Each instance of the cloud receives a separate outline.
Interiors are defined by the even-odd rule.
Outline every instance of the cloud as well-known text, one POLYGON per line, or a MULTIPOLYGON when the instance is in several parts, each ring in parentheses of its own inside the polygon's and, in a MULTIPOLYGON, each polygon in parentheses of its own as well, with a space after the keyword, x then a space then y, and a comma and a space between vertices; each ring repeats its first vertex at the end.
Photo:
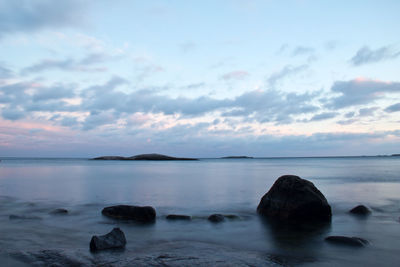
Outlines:
POLYGON ((4 66, 0 65, 0 79, 4 79, 13 77, 14 75, 13 71, 8 68, 4 66))
POLYGON ((21 119, 24 118, 25 114, 24 112, 14 107, 15 108, 9 108, 3 109, 1 113, 3 118, 14 121, 15 120, 21 119))
POLYGON ((239 70, 230 72, 227 73, 222 75, 221 78, 222 79, 227 81, 232 80, 242 80, 246 78, 250 75, 247 71, 239 70))
POLYGON ((386 60, 393 59, 397 58, 400 54, 400 50, 396 50, 393 48, 389 46, 384 46, 380 48, 374 50, 369 48, 368 46, 363 46, 365 47, 360 48, 357 52, 350 60, 350 61, 353 65, 357 66, 370 63, 374 63, 386 60))
POLYGON ((302 46, 298 46, 293 49, 292 54, 293 57, 298 56, 307 55, 311 55, 315 53, 315 49, 311 47, 302 46))
POLYGON ((335 117, 339 114, 336 112, 325 112, 323 113, 317 114, 312 117, 309 121, 320 121, 330 119, 335 117))
POLYGON ((363 105, 376 102, 376 100, 384 98, 386 94, 393 93, 400 93, 400 82, 386 82, 374 80, 362 79, 354 79, 356 80, 344 81, 339 81, 335 82, 331 88, 331 92, 340 94, 328 100, 327 107, 337 109, 353 106, 359 105, 363 105))
POLYGON ((93 129, 103 125, 115 123, 116 122, 116 118, 110 113, 104 112, 91 112, 89 116, 88 115, 83 123, 83 128, 81 128, 85 131, 93 129))
POLYGON ((75 93, 74 92, 74 87, 72 86, 65 86, 60 84, 51 87, 47 87, 37 88, 35 93, 32 96, 32 100, 35 102, 40 101, 44 101, 53 99, 70 98, 74 97, 75 93))
POLYGON ((376 107, 372 107, 370 108, 364 108, 360 109, 358 113, 360 117, 364 117, 373 116, 376 110, 378 110, 378 108, 376 107))
POLYGON ((184 52, 189 52, 195 50, 197 46, 196 43, 190 41, 188 42, 187 42, 180 44, 180 49, 184 52))
POLYGON ((398 104, 394 104, 390 106, 388 106, 385 110, 385 111, 391 113, 400 111, 400 103, 396 103, 398 104))
POLYGON ((29 0, 14 0, 10 1, 6 0, 0 0, 0 38, 8 34, 20 32, 30 32, 48 28, 54 28, 76 26, 84 21, 87 16, 85 12, 88 1, 72 0, 57 1, 49 0, 37 0, 33 1, 29 0))
POLYGON ((71 59, 72 58, 60 60, 50 59, 46 59, 32 65, 21 70, 21 74, 25 75, 33 73, 37 73, 50 70, 72 71, 81 72, 103 72, 107 69, 103 67, 90 67, 93 65, 106 62, 106 61, 118 59, 118 57, 113 57, 108 55, 104 53, 92 53, 79 60, 71 59))
POLYGON ((308 67, 309 66, 305 65, 296 66, 287 65, 279 71, 272 74, 272 76, 271 74, 267 80, 269 84, 272 88, 275 87, 276 83, 281 80, 285 79, 286 77, 294 75, 303 71, 307 69, 308 67))
POLYGON ((200 82, 198 83, 194 83, 186 85, 181 88, 185 89, 196 89, 204 87, 207 84, 204 82, 200 82))

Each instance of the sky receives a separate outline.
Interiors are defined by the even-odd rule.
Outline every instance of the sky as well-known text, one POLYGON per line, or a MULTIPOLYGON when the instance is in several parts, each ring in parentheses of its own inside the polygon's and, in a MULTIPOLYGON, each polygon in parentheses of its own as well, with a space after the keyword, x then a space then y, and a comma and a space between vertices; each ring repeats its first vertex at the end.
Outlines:
POLYGON ((161 0, 136 1, 126 0, 92 0, 0 0, 0 157, 92 157, 102 155, 118 155, 129 156, 144 153, 161 153, 175 156, 210 157, 245 155, 258 157, 378 155, 400 153, 400 1, 380 1, 356 0, 352 1, 270 0, 191 1, 161 0))

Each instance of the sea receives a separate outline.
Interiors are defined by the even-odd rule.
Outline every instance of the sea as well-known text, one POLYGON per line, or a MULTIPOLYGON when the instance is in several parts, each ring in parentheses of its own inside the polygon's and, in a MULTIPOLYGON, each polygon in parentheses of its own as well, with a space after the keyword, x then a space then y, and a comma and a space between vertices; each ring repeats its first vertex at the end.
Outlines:
POLYGON ((0 266, 7 266, 251 266, 400 266, 400 157, 327 157, 323 158, 263 158, 241 159, 202 159, 195 161, 109 161, 63 158, 0 158, 0 266), (332 222, 322 227, 295 230, 270 224, 257 215, 256 208, 261 198, 279 177, 286 174, 292 174, 311 181, 324 194, 332 208, 332 222), (157 215, 156 223, 142 224, 126 221, 118 221, 102 216, 101 211, 105 206, 123 204, 155 207, 157 215), (102 235, 111 231, 114 227, 118 227, 125 233, 127 244, 125 249, 91 253, 88 247, 92 235, 102 235), (362 237, 370 242, 366 247, 352 247, 327 243, 324 238, 331 235, 362 237), (372 212, 369 216, 361 217, 350 214, 348 210, 360 204, 369 207, 372 212), (208 221, 207 217, 214 213, 238 216, 216 224, 208 221), (168 221, 165 217, 169 214, 181 214, 193 216, 191 221, 168 221), (68 214, 53 214, 52 211, 59 208, 68 209, 68 214))

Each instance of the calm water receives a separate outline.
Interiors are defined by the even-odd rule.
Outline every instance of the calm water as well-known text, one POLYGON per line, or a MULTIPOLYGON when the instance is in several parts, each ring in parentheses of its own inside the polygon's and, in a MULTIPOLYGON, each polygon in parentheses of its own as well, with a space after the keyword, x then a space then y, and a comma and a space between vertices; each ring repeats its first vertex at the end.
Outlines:
POLYGON ((170 161, 166 162, 146 161, 93 161, 82 159, 1 159, 0 166, 0 252, 4 259, 15 252, 54 248, 75 252, 82 257, 93 257, 88 250, 88 244, 92 235, 108 233, 114 226, 120 226, 128 238, 127 251, 167 241, 197 241, 216 244, 244 251, 251 251, 294 259, 294 265, 333 266, 337 265, 368 266, 380 265, 397 267, 400 260, 400 158, 390 157, 364 157, 360 158, 310 158, 276 159, 208 159, 197 161, 170 161), (313 182, 327 198, 333 209, 332 225, 310 233, 294 233, 275 228, 259 219, 255 211, 260 199, 278 177, 285 174, 294 174, 313 182), (101 216, 101 208, 115 204, 151 205, 157 209, 157 223, 147 226, 116 222, 101 216), (323 241, 324 237, 330 235, 346 235, 363 237, 370 241, 371 245, 362 249, 334 246, 323 241), (229 221, 216 225, 209 223, 205 218, 212 213, 237 214, 241 220, 229 221), (367 219, 356 218, 346 212, 361 202, 374 211, 367 219), (163 218, 170 213, 194 215, 193 222, 169 222, 163 218), (65 216, 55 216, 48 213, 55 208, 66 208, 71 212, 65 216), (39 219, 9 220, 11 214, 22 215, 39 219))

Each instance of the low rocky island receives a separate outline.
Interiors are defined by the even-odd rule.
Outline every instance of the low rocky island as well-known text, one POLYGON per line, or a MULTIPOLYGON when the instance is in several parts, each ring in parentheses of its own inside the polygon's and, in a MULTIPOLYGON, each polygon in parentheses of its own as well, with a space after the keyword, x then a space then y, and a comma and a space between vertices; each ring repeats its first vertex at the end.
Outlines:
POLYGON ((129 157, 117 156, 104 156, 93 158, 91 159, 94 160, 156 160, 160 161, 165 160, 199 160, 195 158, 189 158, 175 157, 159 154, 153 153, 151 154, 141 154, 129 157))
POLYGON ((221 159, 253 159, 253 157, 245 156, 228 156, 224 157, 221 157, 221 159))

